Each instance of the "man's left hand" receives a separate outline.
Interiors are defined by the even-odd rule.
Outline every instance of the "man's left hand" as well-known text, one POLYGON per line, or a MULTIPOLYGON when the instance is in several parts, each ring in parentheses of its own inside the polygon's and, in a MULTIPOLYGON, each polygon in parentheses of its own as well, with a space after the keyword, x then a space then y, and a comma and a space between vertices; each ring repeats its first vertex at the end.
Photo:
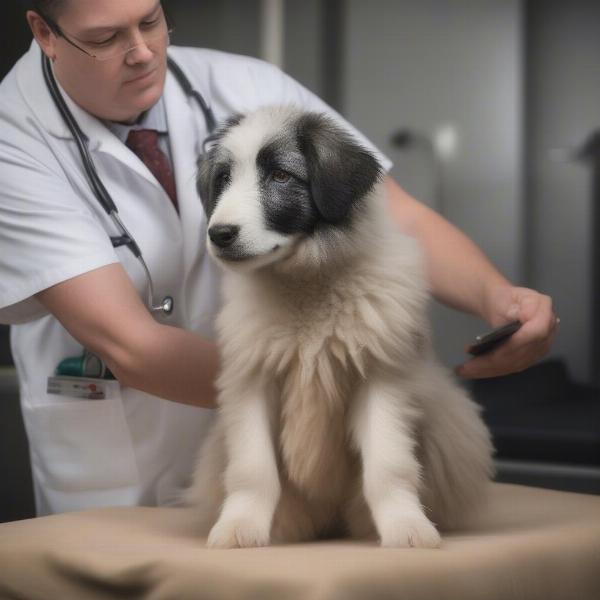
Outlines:
POLYGON ((554 311, 550 297, 528 288, 507 286, 493 290, 488 296, 488 320, 493 328, 518 319, 522 324, 521 328, 499 347, 485 355, 476 357, 456 368, 456 372, 459 376, 470 379, 495 377, 521 371, 529 367, 547 354, 555 337, 560 320, 554 311))

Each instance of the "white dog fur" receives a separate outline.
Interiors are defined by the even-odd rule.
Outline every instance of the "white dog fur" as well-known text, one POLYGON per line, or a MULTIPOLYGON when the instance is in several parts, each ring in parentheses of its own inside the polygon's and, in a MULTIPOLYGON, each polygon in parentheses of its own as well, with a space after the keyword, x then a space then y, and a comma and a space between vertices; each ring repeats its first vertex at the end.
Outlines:
POLYGON ((205 442, 185 501, 198 509, 208 533, 208 546, 221 548, 258 546, 346 534, 359 538, 378 538, 383 546, 438 548, 441 530, 459 527, 482 505, 492 469, 492 444, 477 407, 432 356, 426 310, 428 298, 421 257, 415 241, 399 232, 390 213, 376 160, 328 118, 291 107, 270 107, 233 120, 220 131, 219 141, 202 167, 199 186, 209 219, 209 250, 224 266, 224 305, 217 322, 223 367, 218 380, 218 419, 205 442))

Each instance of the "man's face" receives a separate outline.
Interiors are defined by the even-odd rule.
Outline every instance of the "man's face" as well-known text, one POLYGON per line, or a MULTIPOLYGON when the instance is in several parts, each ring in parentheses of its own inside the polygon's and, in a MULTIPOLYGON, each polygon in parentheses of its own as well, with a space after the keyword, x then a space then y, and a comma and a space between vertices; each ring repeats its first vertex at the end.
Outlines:
POLYGON ((56 37, 54 70, 59 81, 67 93, 79 106, 98 118, 116 121, 131 121, 155 104, 162 94, 166 73, 166 50, 168 43, 167 27, 159 0, 69 0, 57 19, 57 23, 64 35, 81 47, 93 54, 109 55, 113 57, 103 61, 96 60, 77 49, 60 36, 56 37), (121 49, 138 46, 123 55, 121 49))

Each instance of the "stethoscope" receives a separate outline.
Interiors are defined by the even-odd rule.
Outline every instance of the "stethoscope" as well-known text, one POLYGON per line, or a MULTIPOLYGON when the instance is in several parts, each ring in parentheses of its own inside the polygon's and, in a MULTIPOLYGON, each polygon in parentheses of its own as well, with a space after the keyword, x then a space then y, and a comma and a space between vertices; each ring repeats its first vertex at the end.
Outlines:
MULTIPOLYGON (((149 269, 134 238, 120 219, 116 205, 101 180, 99 176, 87 146, 87 139, 63 98, 53 74, 50 59, 42 52, 42 68, 45 81, 54 102, 71 133, 77 145, 90 186, 96 198, 121 234, 117 236, 110 236, 113 247, 127 246, 134 255, 140 262, 144 270, 148 285, 148 306, 151 312, 161 312, 165 315, 170 315, 173 310, 174 302, 173 297, 168 295, 157 305, 154 301, 154 285, 149 269)), ((167 57, 168 67, 187 96, 192 96, 200 107, 204 116, 209 134, 203 143, 202 148, 206 153, 207 144, 214 140, 214 134, 216 127, 216 121, 212 111, 201 94, 195 90, 181 69, 171 58, 167 57)))

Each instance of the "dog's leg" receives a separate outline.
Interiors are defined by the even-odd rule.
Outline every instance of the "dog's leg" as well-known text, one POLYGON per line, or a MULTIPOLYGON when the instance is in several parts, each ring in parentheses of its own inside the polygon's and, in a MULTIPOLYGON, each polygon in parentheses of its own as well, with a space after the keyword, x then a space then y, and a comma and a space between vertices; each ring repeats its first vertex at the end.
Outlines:
POLYGON ((441 544, 439 533, 425 515, 418 496, 420 469, 415 453, 414 427, 419 415, 412 403, 408 392, 402 390, 397 379, 374 375, 365 382, 357 397, 351 422, 353 438, 362 455, 364 493, 383 546, 436 548, 441 544))
POLYGON ((263 546, 269 544, 272 520, 280 495, 280 484, 274 451, 265 392, 258 385, 238 395, 235 401, 222 403, 222 417, 224 421, 228 461, 225 477, 226 498, 219 519, 210 532, 207 543, 208 547, 223 548, 263 546))

